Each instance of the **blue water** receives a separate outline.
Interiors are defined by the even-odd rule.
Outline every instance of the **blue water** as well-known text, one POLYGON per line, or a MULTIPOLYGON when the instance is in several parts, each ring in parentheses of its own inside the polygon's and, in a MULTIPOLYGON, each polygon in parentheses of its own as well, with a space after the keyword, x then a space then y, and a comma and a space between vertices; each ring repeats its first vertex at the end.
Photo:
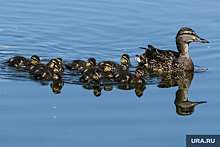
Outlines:
POLYGON ((219 9, 220 1, 195 0, 189 1, 172 1, 174 0, 149 2, 142 0, 123 0, 119 1, 113 0, 80 1, 62 0, 45 1, 41 0, 36 1, 20 0, 9 0, 1 2, 0 11, 0 101, 0 145, 9 147, 20 146, 24 147, 73 146, 103 146, 107 147, 118 146, 151 146, 158 147, 162 146, 185 147, 186 135, 219 134, 219 114, 220 96, 219 85, 219 72, 220 52, 218 48, 220 40, 219 30, 220 26, 219 9), (24 70, 6 66, 2 63, 17 55, 21 55, 29 58, 35 54, 41 57, 42 62, 45 63, 53 58, 62 57, 65 64, 75 59, 86 60, 90 57, 94 57, 98 62, 106 59, 115 61, 119 63, 122 54, 126 53, 130 55, 132 65, 138 65, 134 58, 136 54, 144 53, 138 47, 150 44, 161 49, 170 49, 177 51, 175 43, 175 37, 179 29, 186 26, 193 28, 199 36, 208 40, 210 44, 190 43, 190 55, 196 66, 195 73, 186 73, 170 78, 175 80, 168 80, 164 77, 157 75, 150 77, 145 85, 142 97, 138 97, 134 90, 141 87, 130 87, 126 85, 108 84, 104 87, 112 86, 112 90, 108 91, 101 87, 95 89, 101 91, 101 96, 95 96, 92 88, 78 82, 80 75, 70 71, 64 71, 65 77, 57 83, 52 81, 36 81, 24 70), (196 102, 207 101, 190 109, 191 114, 183 115, 175 104, 181 105, 180 98, 186 98, 190 102, 196 102), (55 85, 60 88, 59 94, 54 94, 51 84, 55 85), (208 69, 204 71, 197 68, 208 69), (176 94, 179 89, 180 95, 176 94))

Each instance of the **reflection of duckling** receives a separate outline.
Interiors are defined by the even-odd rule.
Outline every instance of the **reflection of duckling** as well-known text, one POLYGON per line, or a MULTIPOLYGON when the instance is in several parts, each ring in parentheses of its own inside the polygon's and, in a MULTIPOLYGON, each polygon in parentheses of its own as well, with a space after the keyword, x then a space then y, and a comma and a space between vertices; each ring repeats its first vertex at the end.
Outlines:
POLYGON ((35 55, 34 54, 31 58, 30 62, 29 59, 26 58, 22 56, 16 56, 10 59, 6 62, 3 64, 8 64, 6 65, 19 68, 28 68, 32 65, 38 64, 40 63, 40 59, 39 56, 35 55))
POLYGON ((63 88, 64 84, 62 81, 61 84, 59 80, 54 80, 53 83, 50 84, 51 88, 52 88, 54 93, 57 94, 61 93, 61 89, 63 88))
POLYGON ((87 62, 86 62, 82 60, 74 60, 69 63, 66 67, 67 69, 72 70, 81 70, 82 71, 86 69, 87 68, 92 67, 96 65, 96 60, 93 58, 89 58, 87 62))
POLYGON ((58 64, 54 64, 54 63, 49 66, 51 67, 49 67, 46 65, 42 64, 38 64, 34 66, 31 67, 29 71, 31 75, 35 78, 39 80, 52 80, 61 79, 63 76, 61 72, 61 69, 59 65, 58 64))
POLYGON ((102 88, 98 86, 99 87, 94 87, 93 92, 96 97, 102 96, 101 95, 102 91, 101 93, 102 88))
POLYGON ((143 68, 137 68, 135 74, 135 75, 129 72, 125 72, 119 73, 116 74, 113 80, 116 82, 132 83, 134 84, 135 83, 142 83, 146 81, 146 79, 144 79, 144 72, 143 68))
POLYGON ((93 90, 94 95, 97 97, 101 96, 101 93, 102 87, 98 86, 85 86, 85 85, 82 87, 88 90, 93 90))
POLYGON ((111 64, 113 67, 115 71, 129 70, 128 69, 127 65, 131 68, 132 66, 130 62, 130 56, 127 54, 123 54, 121 58, 121 65, 118 64, 118 63, 111 61, 103 61, 99 63, 98 62, 98 66, 102 69, 104 69, 104 65, 107 64, 111 64))
POLYGON ((101 84, 102 84, 101 80, 100 82, 101 74, 99 71, 95 71, 94 73, 90 72, 83 74, 81 78, 80 79, 79 78, 80 82, 87 83, 93 83, 96 84, 94 83, 101 84))
POLYGON ((140 84, 132 85, 126 85, 128 84, 124 85, 125 84, 121 85, 118 85, 117 87, 118 89, 127 90, 131 90, 135 89, 135 94, 139 97, 141 97, 142 96, 144 91, 146 88, 147 87, 141 84, 140 86, 140 84))
POLYGON ((112 91, 113 89, 113 87, 111 86, 105 86, 104 89, 106 91, 112 91))
POLYGON ((178 52, 177 52, 170 50, 162 50, 155 48, 151 45, 148 46, 148 48, 140 48, 145 49, 145 53, 144 53, 140 56, 136 55, 135 59, 142 65, 144 64, 145 67, 159 72, 171 72, 188 70, 192 70, 194 69, 194 65, 189 55, 189 43, 194 42, 209 43, 208 41, 199 37, 195 32, 195 31, 190 28, 184 27, 179 30, 177 35, 176 37, 176 41, 178 52))
POLYGON ((137 87, 135 90, 136 95, 140 98, 143 94, 143 93, 146 88, 147 87, 142 85, 141 87, 137 87))

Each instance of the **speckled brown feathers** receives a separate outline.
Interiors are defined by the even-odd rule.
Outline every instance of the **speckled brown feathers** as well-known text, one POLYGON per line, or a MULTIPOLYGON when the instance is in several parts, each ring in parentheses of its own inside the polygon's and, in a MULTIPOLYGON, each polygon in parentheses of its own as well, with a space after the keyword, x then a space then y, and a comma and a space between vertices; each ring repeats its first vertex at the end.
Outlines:
POLYGON ((139 47, 142 49, 145 49, 145 54, 144 52, 141 56, 137 55, 136 55, 135 59, 138 61, 139 65, 159 72, 172 72, 188 70, 192 70, 194 69, 194 65, 189 55, 189 43, 193 42, 210 43, 206 40, 201 38, 190 28, 185 27, 180 29, 176 37, 176 40, 177 48, 179 52, 177 52, 170 50, 161 50, 156 48, 151 45, 148 45, 148 48, 139 47))

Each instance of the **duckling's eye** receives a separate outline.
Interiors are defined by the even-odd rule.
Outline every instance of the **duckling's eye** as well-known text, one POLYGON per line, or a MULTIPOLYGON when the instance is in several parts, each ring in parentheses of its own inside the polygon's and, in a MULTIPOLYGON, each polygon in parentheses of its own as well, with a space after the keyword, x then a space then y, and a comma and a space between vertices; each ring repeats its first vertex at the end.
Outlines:
POLYGON ((123 59, 128 61, 129 59, 125 56, 123 56, 123 59))

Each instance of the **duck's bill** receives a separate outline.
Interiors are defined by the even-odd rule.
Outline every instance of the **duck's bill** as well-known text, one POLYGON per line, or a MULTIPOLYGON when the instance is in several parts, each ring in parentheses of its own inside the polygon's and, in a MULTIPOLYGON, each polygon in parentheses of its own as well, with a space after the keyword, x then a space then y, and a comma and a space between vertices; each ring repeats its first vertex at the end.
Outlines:
POLYGON ((204 43, 208 43, 210 42, 197 36, 195 41, 198 42, 204 43))

